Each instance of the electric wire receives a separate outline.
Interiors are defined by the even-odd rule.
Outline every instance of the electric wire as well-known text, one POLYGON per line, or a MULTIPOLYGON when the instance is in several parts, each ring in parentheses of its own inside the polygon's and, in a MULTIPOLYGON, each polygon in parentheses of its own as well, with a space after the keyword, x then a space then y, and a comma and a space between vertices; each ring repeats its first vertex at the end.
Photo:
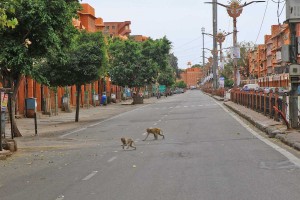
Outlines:
POLYGON ((268 6, 269 0, 267 0, 267 2, 263 17, 259 31, 257 37, 255 41, 255 44, 257 44, 257 41, 260 35, 263 24, 265 19, 266 13, 268 6))
POLYGON ((286 2, 286 0, 278 1, 280 0, 277 1, 271 0, 272 2, 280 4, 281 3, 282 3, 286 2))
POLYGON ((201 37, 198 37, 188 42, 181 45, 180 46, 175 48, 175 49, 180 48, 189 44, 199 39, 201 39, 201 37))

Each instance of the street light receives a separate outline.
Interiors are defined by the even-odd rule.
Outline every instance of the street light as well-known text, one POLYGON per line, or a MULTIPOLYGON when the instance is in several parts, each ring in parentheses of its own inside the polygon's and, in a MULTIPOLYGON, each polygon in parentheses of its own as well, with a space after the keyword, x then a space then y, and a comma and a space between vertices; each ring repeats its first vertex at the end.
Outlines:
MULTIPOLYGON (((221 6, 226 8, 229 15, 229 16, 233 18, 233 48, 236 49, 237 47, 237 26, 236 28, 237 17, 239 17, 243 10, 243 7, 247 6, 253 3, 257 3, 264 2, 266 1, 254 1, 247 3, 241 4, 241 0, 230 0, 229 3, 229 5, 225 5, 217 2, 204 2, 212 4, 214 3, 221 6)), ((234 60, 234 88, 238 87, 237 86, 237 57, 235 57, 234 60)))
POLYGON ((203 46, 202 50, 203 62, 203 68, 205 65, 205 58, 204 45, 204 39, 205 29, 203 26, 201 29, 203 40, 203 46))

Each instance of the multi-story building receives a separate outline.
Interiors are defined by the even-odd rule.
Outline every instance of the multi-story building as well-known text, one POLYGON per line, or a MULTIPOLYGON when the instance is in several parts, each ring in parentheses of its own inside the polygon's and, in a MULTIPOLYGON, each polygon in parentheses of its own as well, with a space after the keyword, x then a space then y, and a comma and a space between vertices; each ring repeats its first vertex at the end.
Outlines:
MULTIPOLYGON (((264 44, 258 45, 257 48, 248 52, 249 64, 250 73, 254 74, 258 81, 261 86, 277 87, 281 86, 282 87, 287 87, 289 83, 288 68, 288 63, 282 61, 282 47, 290 45, 290 30, 288 24, 281 25, 272 25, 271 30, 271 35, 264 35, 264 44)), ((300 26, 298 23, 297 28, 297 36, 300 36, 300 26)), ((298 57, 298 61, 300 61, 299 56, 298 57)))
POLYGON ((186 84, 189 89, 192 86, 197 86, 200 80, 201 80, 202 74, 202 69, 200 68, 188 68, 182 72, 181 72, 180 76, 182 81, 183 80, 186 84))
POLYGON ((131 22, 129 21, 126 21, 122 22, 104 22, 104 25, 105 27, 103 31, 106 35, 107 34, 112 37, 115 36, 128 37, 131 32, 130 26, 131 22))

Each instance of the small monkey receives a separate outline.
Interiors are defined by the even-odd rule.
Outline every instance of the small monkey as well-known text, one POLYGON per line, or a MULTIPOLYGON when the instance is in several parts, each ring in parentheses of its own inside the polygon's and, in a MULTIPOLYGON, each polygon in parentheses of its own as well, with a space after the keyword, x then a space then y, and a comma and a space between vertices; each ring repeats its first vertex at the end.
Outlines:
POLYGON ((134 145, 135 144, 133 140, 130 138, 127 139, 123 137, 121 139, 122 145, 121 145, 124 150, 125 145, 126 146, 127 146, 126 150, 127 149, 130 147, 132 147, 135 151, 136 149, 136 147, 132 145, 134 145))
POLYGON ((145 139, 142 141, 145 141, 149 135, 150 133, 154 135, 154 139, 156 140, 158 139, 158 135, 162 136, 164 140, 165 136, 163 135, 163 131, 159 128, 147 128, 146 131, 147 131, 147 135, 145 139))

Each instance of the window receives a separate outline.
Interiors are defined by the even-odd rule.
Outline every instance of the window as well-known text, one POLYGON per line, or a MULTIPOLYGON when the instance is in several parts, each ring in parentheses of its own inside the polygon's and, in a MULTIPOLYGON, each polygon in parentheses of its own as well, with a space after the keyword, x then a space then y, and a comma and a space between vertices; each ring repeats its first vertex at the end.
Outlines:
POLYGON ((115 26, 112 26, 112 29, 115 30, 115 26))
POLYGON ((106 30, 109 30, 109 26, 106 26, 106 30))

